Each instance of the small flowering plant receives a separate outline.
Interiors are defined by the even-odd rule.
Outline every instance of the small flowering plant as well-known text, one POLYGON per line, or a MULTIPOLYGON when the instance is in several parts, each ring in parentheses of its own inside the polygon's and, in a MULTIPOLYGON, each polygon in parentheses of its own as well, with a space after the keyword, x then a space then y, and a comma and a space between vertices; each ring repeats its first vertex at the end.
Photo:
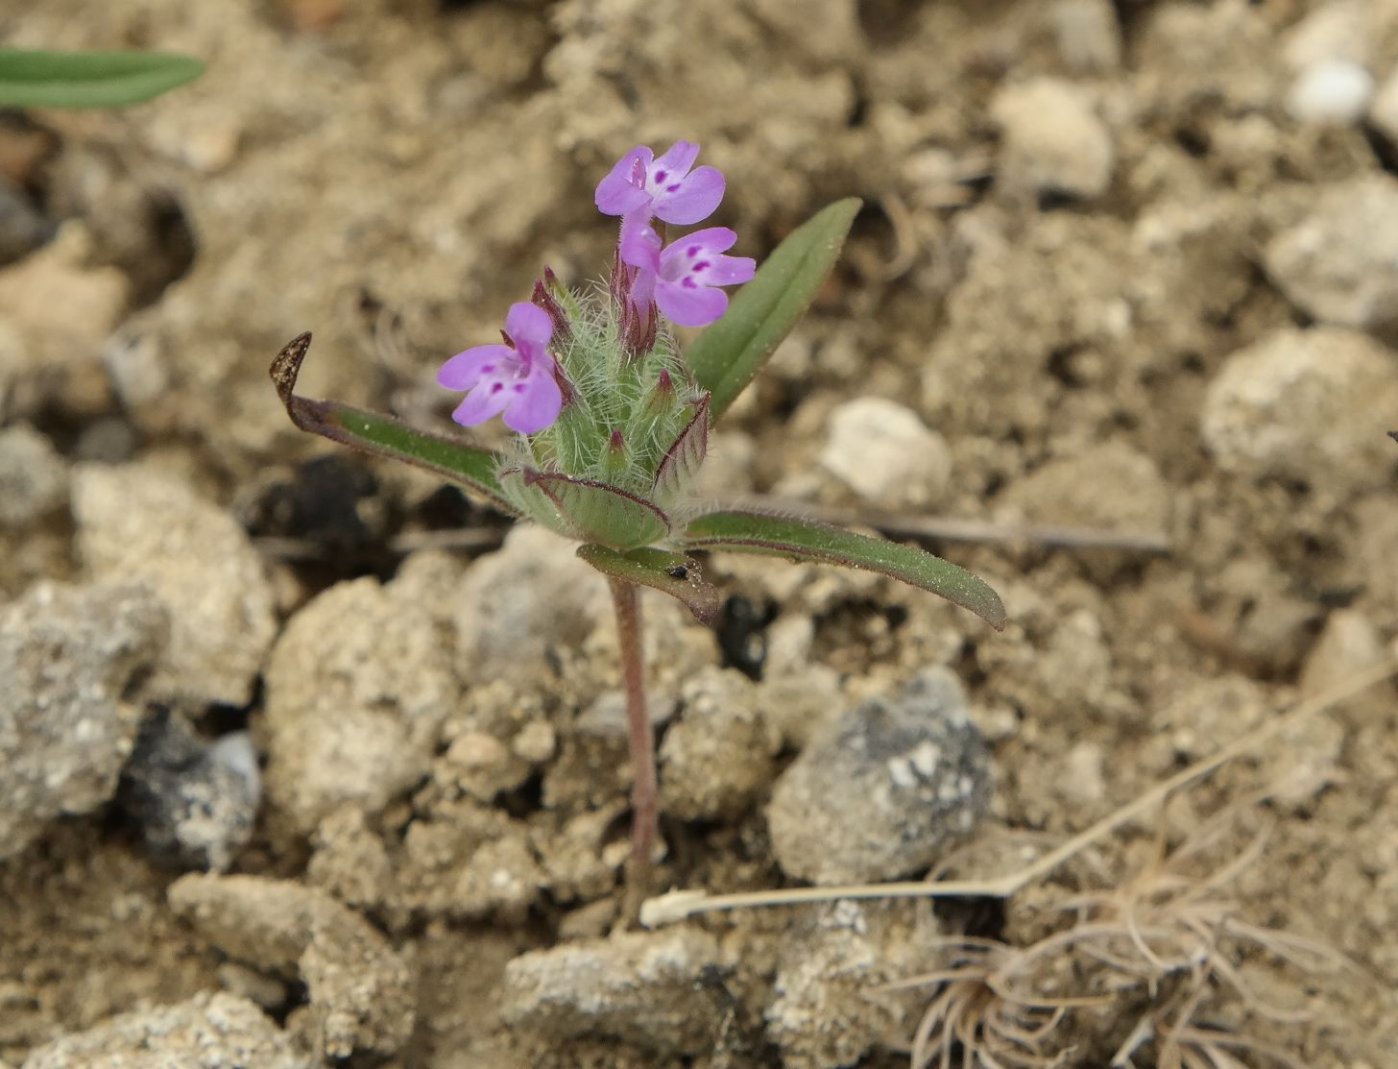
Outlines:
POLYGON ((690 491, 706 453, 710 430, 806 310, 835 260, 861 202, 852 198, 828 206, 789 236, 757 271, 753 258, 729 255, 738 235, 723 226, 700 229, 667 241, 666 226, 692 226, 708 218, 723 198, 726 180, 713 166, 695 167, 699 146, 681 140, 659 157, 643 146, 626 153, 595 189, 598 210, 621 220, 609 285, 592 292, 574 292, 546 269, 528 301, 512 304, 499 342, 471 347, 445 361, 436 378, 441 387, 463 393, 452 419, 468 427, 499 417, 516 435, 498 455, 457 437, 421 431, 386 415, 295 394, 296 380, 311 340, 308 332, 291 341, 273 361, 271 376, 293 422, 304 430, 432 470, 508 514, 531 520, 581 544, 577 555, 608 578, 617 614, 633 764, 633 860, 640 869, 649 863, 657 834, 657 790, 651 729, 645 708, 638 586, 648 586, 678 598, 705 624, 716 620, 719 600, 692 553, 725 549, 872 570, 941 595, 1000 628, 1006 616, 996 592, 970 573, 919 549, 799 519, 700 503, 690 491), (683 353, 668 324, 708 328, 683 353), (728 288, 746 283, 730 302, 728 288))

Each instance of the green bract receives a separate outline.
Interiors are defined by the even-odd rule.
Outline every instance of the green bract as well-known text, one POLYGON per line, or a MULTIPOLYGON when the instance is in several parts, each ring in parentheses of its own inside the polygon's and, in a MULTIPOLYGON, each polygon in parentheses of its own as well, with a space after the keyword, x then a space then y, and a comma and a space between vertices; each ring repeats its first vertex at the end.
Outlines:
POLYGON ((644 354, 628 353, 614 300, 606 293, 581 298, 552 283, 543 298, 558 321, 553 347, 570 392, 557 422, 533 436, 517 435, 502 456, 453 437, 424 433, 388 416, 295 395, 295 383, 311 337, 303 333, 277 356, 270 373, 296 426, 362 449, 425 467, 499 508, 583 543, 578 556, 614 581, 649 586, 681 599, 701 620, 713 620, 718 598, 689 554, 693 550, 732 550, 872 570, 936 593, 1002 628, 1006 613, 996 593, 975 575, 919 549, 794 518, 700 507, 687 493, 706 453, 710 424, 726 410, 809 306, 837 258, 860 203, 851 197, 825 209, 786 238, 733 301, 726 315, 702 334, 685 359, 664 329, 644 354))

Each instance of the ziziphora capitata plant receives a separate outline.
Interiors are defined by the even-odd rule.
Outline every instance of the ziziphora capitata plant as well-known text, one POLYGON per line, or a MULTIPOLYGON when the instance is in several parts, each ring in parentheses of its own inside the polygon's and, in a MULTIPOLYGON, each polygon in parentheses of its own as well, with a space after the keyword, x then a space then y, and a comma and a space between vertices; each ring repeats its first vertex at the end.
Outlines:
POLYGON ((509 307, 500 342, 474 346, 446 360, 436 378, 441 387, 465 393, 452 415, 457 423, 472 427, 499 416, 515 435, 499 454, 457 437, 415 429, 388 415, 295 394, 296 379, 311 341, 308 332, 291 341, 276 358, 270 372, 293 423, 306 431, 433 470, 494 507, 582 543, 577 555, 608 578, 617 618, 633 772, 632 870, 639 875, 650 864, 657 841, 658 801, 652 730, 646 711, 638 587, 647 586, 677 597, 706 625, 716 621, 719 599, 692 554, 697 551, 737 551, 872 570, 941 595, 1000 628, 1006 616, 996 592, 970 573, 920 549, 804 520, 698 501, 690 492, 706 453, 711 425, 723 414, 806 310, 836 259, 861 202, 852 198, 832 204, 787 237, 757 271, 753 258, 728 255, 739 239, 731 229, 712 226, 671 237, 667 228, 694 226, 715 212, 725 193, 725 178, 714 166, 695 166, 700 146, 682 140, 658 157, 646 146, 628 151, 595 188, 596 207, 621 223, 608 284, 573 291, 546 268, 529 298, 509 307), (708 328, 684 351, 670 327, 708 328), (730 302, 726 288, 744 284, 730 302))

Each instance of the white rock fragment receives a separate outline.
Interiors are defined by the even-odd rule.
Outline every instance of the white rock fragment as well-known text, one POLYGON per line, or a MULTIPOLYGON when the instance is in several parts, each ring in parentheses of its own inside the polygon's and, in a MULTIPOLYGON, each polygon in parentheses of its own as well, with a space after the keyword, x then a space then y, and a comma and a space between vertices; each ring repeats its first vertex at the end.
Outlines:
POLYGON ((1111 134, 1081 91, 1067 82, 1049 78, 1040 78, 1002 88, 992 103, 992 115, 1003 131, 1000 166, 1004 180, 1012 188, 1029 189, 1041 194, 1059 194, 1086 200, 1102 195, 1110 183, 1115 161, 1111 134))
POLYGON ((1275 477, 1303 480, 1320 494, 1335 498, 1384 481, 1394 464, 1392 444, 1378 429, 1387 413, 1398 411, 1398 361, 1396 355, 1363 333, 1337 328, 1314 328, 1306 330, 1283 329, 1230 356, 1206 391, 1200 428, 1204 443, 1224 470, 1256 478, 1275 477))
POLYGON ((819 457, 822 466, 867 501, 889 507, 930 505, 944 496, 951 476, 951 452, 942 436, 927 428, 915 412, 895 402, 872 396, 844 402, 830 414, 828 439, 819 457))
POLYGON ((1323 322, 1372 330, 1398 320, 1398 234, 1398 181, 1384 174, 1367 174, 1321 189, 1310 211, 1296 224, 1280 232, 1266 247, 1263 259, 1266 270, 1289 301, 1310 316, 1323 322))
POLYGON ((74 468, 72 494, 79 554, 91 578, 144 582, 154 590, 171 615, 171 638, 147 689, 152 697, 195 706, 211 703, 246 705, 276 629, 273 592, 264 565, 245 531, 228 512, 203 499, 182 480, 149 466, 83 464, 74 468))
POLYGON ((1363 66, 1348 60, 1336 59, 1323 61, 1307 67, 1296 78, 1287 94, 1286 107, 1289 114, 1299 121, 1316 124, 1348 125, 1358 122, 1364 115, 1375 89, 1373 76, 1363 66))

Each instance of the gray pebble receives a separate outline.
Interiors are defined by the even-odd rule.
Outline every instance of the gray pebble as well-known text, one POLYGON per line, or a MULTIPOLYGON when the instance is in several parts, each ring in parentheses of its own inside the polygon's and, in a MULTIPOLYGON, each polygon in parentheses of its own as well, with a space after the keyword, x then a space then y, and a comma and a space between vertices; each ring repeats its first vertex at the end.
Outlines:
POLYGON ((297 1053, 288 1037, 250 1001, 232 995, 203 993, 184 1003, 130 1012, 82 1032, 61 1037, 31 1052, 22 1069, 77 1069, 94 1066, 103 1069, 169 1069, 178 1065, 203 1069, 238 1069, 255 1066, 259 1069, 311 1069, 311 1060, 297 1053))
POLYGON ((711 1050, 716 1038, 710 998, 698 982, 705 971, 719 962, 719 947, 712 936, 696 929, 680 928, 650 933, 636 933, 529 952, 512 960, 505 969, 502 1015, 507 1024, 559 1042, 587 1035, 599 1035, 642 1046, 660 1055, 700 1054, 711 1050))
POLYGON ((0 175, 0 265, 15 262, 53 238, 56 232, 56 225, 38 210, 11 179, 0 175))
POLYGON ((279 977, 299 977, 306 985, 310 1013, 303 1023, 309 1042, 329 1059, 345 1059, 356 1053, 385 1056, 398 1052, 413 1032, 416 1004, 412 973, 383 936, 364 919, 323 892, 292 881, 258 877, 189 874, 172 884, 167 895, 173 911, 187 920, 207 940, 233 958, 279 977))
POLYGON ((1113 440, 1089 446, 1082 451, 1050 459, 1033 471, 1015 480, 1006 490, 998 506, 1012 517, 1039 524, 1091 527, 1121 531, 1158 532, 1167 528, 1171 513, 1171 490, 1153 459, 1124 442, 1113 440))
POLYGON ((736 671, 707 667, 685 683, 683 693, 684 711, 679 721, 669 729, 659 750, 663 813, 684 820, 732 819, 741 815, 770 781, 780 740, 757 706, 758 688, 736 671))
POLYGON ((965 695, 956 677, 944 668, 926 670, 898 697, 872 699, 846 715, 799 756, 777 782, 767 816, 775 856, 787 875, 821 884, 897 879, 927 870, 951 842, 968 834, 989 804, 991 789, 990 759, 980 734, 967 716, 965 695))
POLYGON ((225 870, 252 833, 261 792, 256 757, 247 732, 230 733, 212 745, 199 738, 180 716, 162 710, 146 718, 123 774, 117 798, 120 806, 139 824, 146 845, 158 859, 183 868, 225 870))
POLYGON ((538 671, 551 647, 579 646, 596 624, 588 606, 608 603, 604 579, 576 558, 576 545, 540 527, 523 523, 510 530, 500 550, 477 559, 467 570, 456 593, 458 646, 457 668, 462 678, 477 683, 503 678, 521 680, 538 671))
POLYGON ((906 995, 887 990, 889 984, 926 966, 925 945, 935 931, 923 931, 915 919, 918 911, 906 902, 860 902, 846 899, 802 912, 781 944, 773 986, 775 997, 765 1010, 767 1036, 781 1051, 783 1069, 836 1069, 857 1064, 872 1048, 901 1029, 906 995))
POLYGON ((31 524, 65 504, 68 490, 68 466, 46 437, 26 424, 17 424, 0 430, 0 527, 19 527, 31 524))
POLYGON ((121 699, 133 676, 157 657, 166 636, 166 617, 156 597, 144 587, 131 585, 76 588, 42 583, 0 611, 0 859, 21 851, 54 817, 87 813, 107 801, 116 790, 121 768, 132 748, 139 724, 139 711, 121 699))

